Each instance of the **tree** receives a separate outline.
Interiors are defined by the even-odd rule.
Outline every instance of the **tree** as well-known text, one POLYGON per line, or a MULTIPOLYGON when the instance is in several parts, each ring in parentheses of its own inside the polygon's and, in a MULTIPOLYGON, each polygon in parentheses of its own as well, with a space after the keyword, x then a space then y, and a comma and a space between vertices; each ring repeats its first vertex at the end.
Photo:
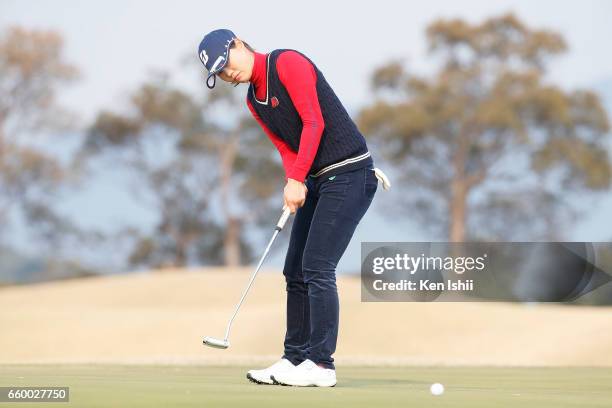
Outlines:
POLYGON ((212 156, 217 175, 215 186, 210 195, 217 198, 222 215, 224 230, 223 246, 224 250, 224 265, 229 266, 237 266, 241 263, 243 247, 240 243, 245 232, 244 227, 252 223, 259 227, 263 226, 267 227, 277 220, 282 202, 281 192, 283 171, 274 148, 250 114, 246 115, 236 110, 236 106, 244 106, 244 98, 228 86, 222 85, 209 94, 202 106, 209 124, 201 134, 194 133, 184 139, 183 147, 189 150, 207 152, 212 156), (214 120, 214 112, 223 112, 224 123, 214 120))
MULTIPOLYGON (((10 223, 10 212, 19 212, 27 225, 46 243, 56 246, 67 233, 79 234, 78 229, 67 219, 56 212, 52 205, 54 195, 71 174, 56 159, 35 146, 36 136, 42 132, 57 129, 70 123, 70 116, 57 104, 56 95, 60 88, 76 79, 78 70, 64 59, 63 52, 63 39, 57 32, 12 27, 0 34, 0 222, 4 227, 10 223)), ((7 227, 2 232, 6 233, 7 227)))
POLYGON ((546 66, 550 59, 566 50, 566 45, 560 33, 529 28, 511 13, 489 19, 479 24, 470 24, 461 20, 437 20, 426 29, 429 51, 440 65, 431 78, 408 75, 399 59, 377 69, 371 77, 377 100, 361 112, 359 122, 363 129, 377 139, 387 158, 398 167, 402 182, 410 183, 410 196, 404 208, 455 242, 470 239, 506 239, 521 238, 554 238, 560 236, 560 228, 576 211, 567 201, 568 193, 598 191, 609 188, 611 171, 605 145, 609 125, 607 116, 597 95, 593 91, 583 89, 567 92, 546 80, 546 66))
POLYGON ((112 150, 117 158, 121 157, 136 176, 135 180, 145 186, 146 196, 152 198, 160 219, 152 233, 147 235, 137 234, 137 240, 129 260, 131 265, 162 266, 184 266, 190 263, 237 265, 251 260, 252 255, 243 228, 246 223, 258 221, 265 209, 269 209, 282 179, 282 174, 278 160, 271 160, 271 144, 263 145, 261 133, 255 134, 253 125, 246 118, 231 114, 235 109, 235 96, 227 88, 219 87, 213 95, 201 102, 184 92, 170 86, 167 76, 163 75, 144 85, 133 94, 130 103, 133 114, 125 115, 102 111, 91 127, 82 150, 84 155, 92 157, 106 150, 112 150), (211 119, 218 110, 225 112, 226 124, 220 124, 211 119), (275 173, 280 183, 270 185, 275 173))

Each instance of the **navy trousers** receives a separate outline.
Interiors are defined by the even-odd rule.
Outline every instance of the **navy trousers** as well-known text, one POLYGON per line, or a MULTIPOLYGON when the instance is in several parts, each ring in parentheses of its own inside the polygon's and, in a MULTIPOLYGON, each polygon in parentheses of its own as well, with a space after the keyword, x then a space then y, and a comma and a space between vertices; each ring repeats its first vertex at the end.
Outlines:
POLYGON ((330 177, 320 176, 316 178, 309 176, 305 182, 308 191, 304 205, 297 210, 293 224, 283 272, 286 281, 287 301, 287 328, 284 343, 284 357, 294 364, 298 364, 307 359, 327 368, 335 368, 332 356, 335 351, 338 333, 339 315, 339 304, 336 283, 336 266, 347 247, 358 224, 368 209, 377 190, 377 179, 371 166, 345 172, 330 177))

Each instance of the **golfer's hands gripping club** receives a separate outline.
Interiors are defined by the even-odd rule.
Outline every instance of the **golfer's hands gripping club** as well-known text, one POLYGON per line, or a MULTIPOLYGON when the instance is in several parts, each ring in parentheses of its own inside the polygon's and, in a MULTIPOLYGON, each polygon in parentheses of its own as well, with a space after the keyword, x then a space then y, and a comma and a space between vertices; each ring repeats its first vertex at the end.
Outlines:
POLYGON ((299 208, 303 206, 305 202, 307 192, 307 188, 303 182, 300 182, 294 179, 288 178, 287 183, 284 189, 284 207, 288 207, 292 215, 297 211, 298 207, 299 208))

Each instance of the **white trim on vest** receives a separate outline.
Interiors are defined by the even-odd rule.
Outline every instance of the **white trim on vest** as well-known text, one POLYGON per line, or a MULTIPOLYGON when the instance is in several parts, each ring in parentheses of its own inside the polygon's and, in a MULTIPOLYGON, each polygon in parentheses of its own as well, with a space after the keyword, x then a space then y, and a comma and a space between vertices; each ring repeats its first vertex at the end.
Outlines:
POLYGON ((371 156, 371 154, 369 151, 361 155, 350 158, 347 159, 337 163, 332 164, 320 170, 315 174, 314 173, 313 177, 317 177, 332 169, 336 168, 365 159, 371 156))
POLYGON ((269 78, 269 62, 272 52, 270 52, 267 57, 266 70, 266 98, 264 102, 258 100, 255 93, 255 87, 254 85, 251 87, 254 100, 260 104, 267 105, 268 103, 269 89, 270 85, 269 78))

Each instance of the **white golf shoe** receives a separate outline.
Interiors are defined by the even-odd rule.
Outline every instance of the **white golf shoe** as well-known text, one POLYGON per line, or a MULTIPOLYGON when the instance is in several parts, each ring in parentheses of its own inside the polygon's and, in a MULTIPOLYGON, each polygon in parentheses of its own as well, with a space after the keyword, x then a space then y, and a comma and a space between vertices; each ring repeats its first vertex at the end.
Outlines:
POLYGON ((283 358, 269 367, 264 369, 256 370, 249 370, 246 377, 251 381, 260 384, 274 384, 273 380, 271 379, 271 375, 279 374, 291 371, 296 368, 289 360, 283 358))
POLYGON ((333 387, 337 383, 335 370, 333 369, 322 368, 309 359, 307 359, 292 370, 272 374, 271 378, 274 382, 284 385, 301 386, 333 387))

